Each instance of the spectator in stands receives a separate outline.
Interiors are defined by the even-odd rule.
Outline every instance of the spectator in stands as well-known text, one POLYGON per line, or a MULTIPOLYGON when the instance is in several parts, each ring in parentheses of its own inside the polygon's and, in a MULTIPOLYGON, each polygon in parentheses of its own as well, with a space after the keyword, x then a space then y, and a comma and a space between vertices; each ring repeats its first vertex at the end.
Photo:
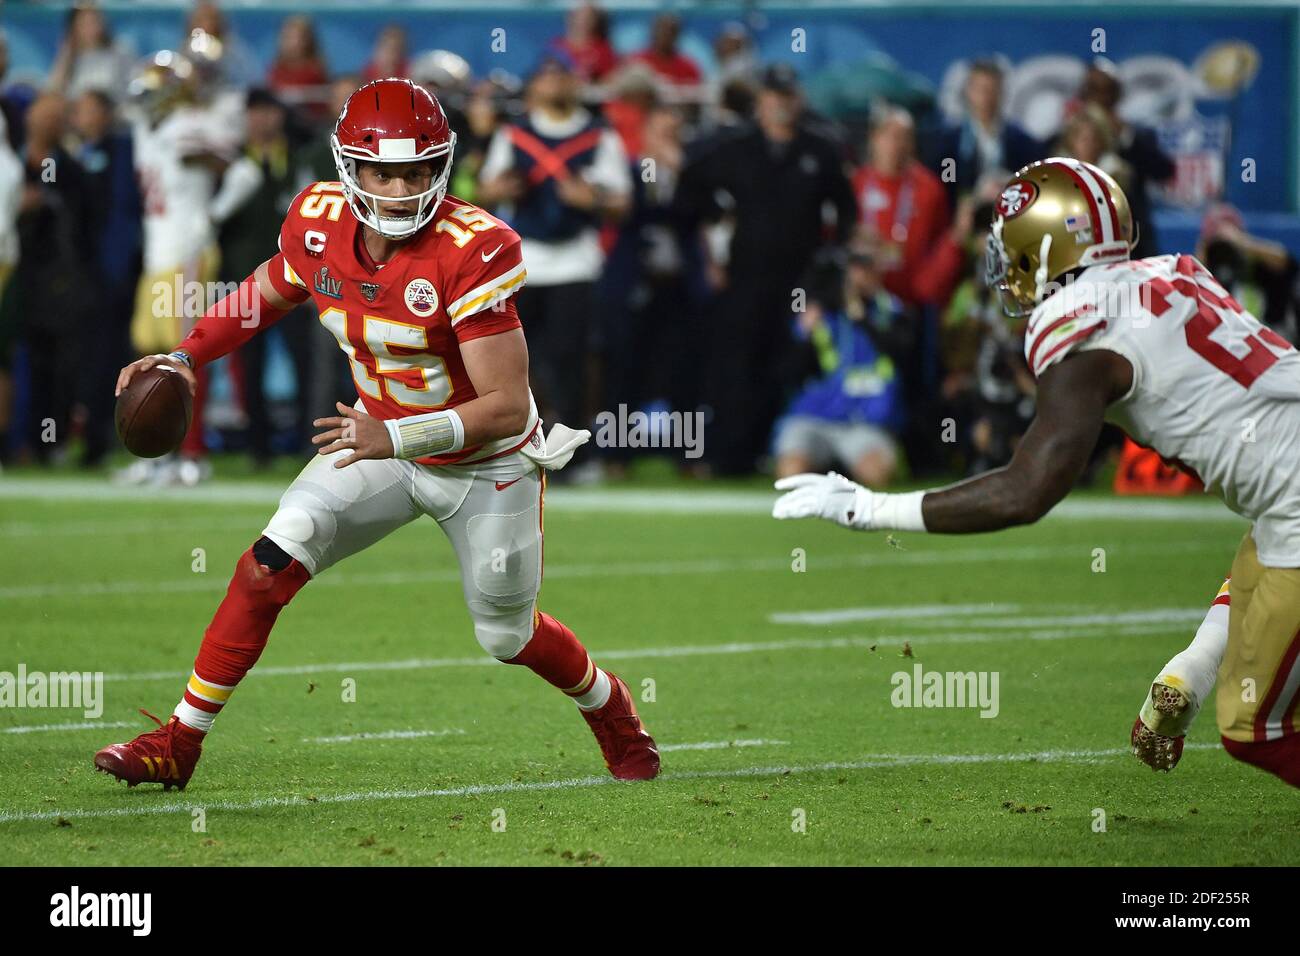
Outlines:
POLYGON ((867 245, 851 248, 844 266, 832 269, 832 286, 824 289, 810 288, 807 308, 795 316, 799 339, 809 344, 816 357, 818 373, 797 395, 775 431, 776 477, 812 471, 841 470, 861 484, 878 489, 888 486, 898 465, 898 446, 894 436, 905 421, 897 365, 888 351, 906 347, 913 325, 902 302, 883 288, 882 275, 867 245))
POLYGON ((1300 263, 1283 244, 1248 234, 1240 212, 1231 206, 1219 203, 1206 210, 1196 255, 1228 291, 1265 324, 1294 344, 1300 343, 1300 263))
POLYGON ((3 28, 0 28, 0 137, 6 140, 10 148, 15 152, 21 149, 23 132, 22 114, 23 110, 15 99, 7 90, 4 83, 8 70, 9 59, 8 40, 3 28))
MULTIPOLYGON (((618 231, 598 285, 599 316, 604 328, 606 382, 604 408, 615 409, 622 403, 633 409, 664 407, 686 411, 698 406, 699 350, 696 345, 697 329, 688 297, 685 244, 673 213, 673 201, 685 158, 682 141, 683 121, 678 109, 661 105, 652 107, 646 115, 634 169, 631 212, 618 231)), ((608 474, 621 471, 633 453, 622 448, 607 451, 608 474)))
POLYGON ((1035 385, 1023 358, 1024 320, 1010 321, 1004 314, 999 296, 985 282, 985 243, 999 186, 987 193, 964 196, 953 222, 953 242, 964 232, 963 254, 965 276, 952 295, 944 314, 942 338, 945 374, 942 393, 950 414, 959 425, 958 447, 966 453, 965 472, 973 475, 1006 464, 1033 417, 1035 385))
MULTIPOLYGON (((12 380, 10 374, 13 347, 18 323, 15 296, 10 293, 20 253, 18 226, 19 207, 24 195, 24 167, 12 144, 5 126, 19 119, 16 111, 11 115, 7 108, 0 116, 0 461, 4 461, 8 448, 8 435, 12 404, 12 380)), ((0 82, 4 77, 7 67, 7 49, 4 33, 0 30, 0 82)))
POLYGON ((552 41, 552 46, 565 52, 575 64, 575 72, 584 83, 601 83, 618 64, 618 58, 609 40, 609 14, 594 3, 584 2, 571 9, 566 18, 566 33, 552 41))
POLYGON ((1176 172, 1174 161, 1161 149, 1155 131, 1123 120, 1117 111, 1123 95, 1123 88, 1114 64, 1103 58, 1096 58, 1085 75, 1078 96, 1081 103, 1098 106, 1109 122, 1112 132, 1114 152, 1126 163, 1130 171, 1130 180, 1124 187, 1139 235, 1133 258, 1141 258, 1157 254, 1160 248, 1151 214, 1148 184, 1168 182, 1176 172))
POLYGON ((750 32, 743 24, 737 21, 725 23, 715 39, 713 47, 718 69, 717 81, 720 88, 734 82, 742 82, 751 86, 757 85, 761 68, 750 32))
POLYGON ((71 436, 71 416, 85 343, 82 339, 90 300, 82 283, 92 252, 87 236, 86 193, 79 165, 61 144, 65 130, 65 100, 56 93, 40 95, 27 113, 27 135, 24 155, 25 179, 19 217, 20 258, 15 277, 22 337, 27 346, 31 398, 25 441, 38 462, 46 463, 63 456, 71 436))
POLYGON ((519 313, 528 326, 533 380, 543 418, 580 427, 591 420, 599 398, 592 291, 605 261, 598 234, 604 224, 621 220, 629 210, 631 187, 629 163, 616 132, 578 103, 579 81, 573 62, 562 50, 547 51, 528 84, 528 113, 497 131, 488 149, 481 175, 479 201, 498 209, 522 237, 529 280, 517 296, 519 313))
POLYGON ((78 399, 85 412, 83 466, 98 466, 113 445, 113 387, 118 370, 133 359, 128 336, 142 254, 142 200, 136 176, 131 134, 118 127, 113 100, 105 93, 94 89, 83 92, 74 102, 70 119, 76 142, 75 153, 84 186, 84 212, 89 251, 81 282, 93 289, 94 317, 83 326, 83 370, 79 380, 78 399))
POLYGON ((1112 176, 1127 193, 1133 183, 1133 170, 1115 151, 1114 128, 1106 114, 1098 107, 1092 104, 1084 104, 1070 115, 1063 127, 1055 150, 1056 154, 1072 157, 1096 166, 1112 176))
POLYGON ((939 175, 948 190, 951 205, 961 196, 974 190, 978 182, 987 177, 1008 179, 1011 173, 1032 161, 1044 158, 1043 145, 1014 123, 1003 118, 1003 73, 998 63, 990 58, 972 61, 963 88, 965 115, 959 124, 942 129, 931 144, 930 168, 939 175), (945 176, 948 161, 954 163, 950 177, 945 176))
POLYGON ((610 97, 604 104, 604 118, 618 133, 628 154, 634 156, 640 154, 642 147, 642 135, 648 115, 659 103, 657 76, 644 63, 628 63, 611 75, 608 85, 610 97))
POLYGON ((458 135, 451 187, 452 194, 471 202, 478 202, 478 183, 489 146, 500 124, 504 97, 500 86, 489 79, 480 82, 473 87, 466 100, 464 115, 464 128, 458 135))
POLYGON ((301 109, 305 117, 312 122, 322 122, 328 119, 328 71, 319 47, 314 27, 310 18, 305 15, 295 15, 285 18, 281 28, 276 56, 267 76, 267 86, 288 105, 301 109))
POLYGON ((677 49, 681 28, 681 18, 669 12, 656 17, 652 26, 650 47, 631 56, 633 61, 646 63, 660 76, 671 83, 688 86, 700 83, 702 76, 701 70, 694 60, 677 49))
POLYGON ((676 207, 686 229, 727 218, 735 224, 723 249, 711 251, 706 271, 713 279, 718 295, 699 340, 708 353, 707 399, 715 412, 705 452, 716 473, 749 474, 767 447, 772 423, 803 373, 802 363, 792 355, 790 321, 793 295, 814 255, 827 240, 843 242, 853 229, 856 208, 837 145, 803 123, 804 103, 795 72, 785 64, 768 68, 756 100, 755 123, 716 135, 691 156, 676 195, 676 207), (834 231, 826 229, 824 207, 835 210, 834 231))
POLYGON ((321 125, 311 143, 305 149, 304 160, 316 181, 334 181, 339 178, 331 146, 334 125, 347 100, 361 85, 359 77, 354 74, 345 74, 334 79, 329 85, 328 120, 321 125))
POLYGON ((100 9, 92 3, 82 2, 73 5, 68 11, 65 23, 65 33, 51 70, 48 89, 71 99, 88 89, 102 90, 113 96, 120 96, 127 86, 133 59, 132 51, 125 45, 113 39, 100 9))
MULTIPOLYGON (((227 179, 236 173, 236 166, 250 167, 255 174, 253 189, 243 191, 233 210, 221 208, 221 194, 214 201, 214 217, 221 221, 220 235, 223 282, 238 283, 276 253, 279 230, 293 198, 312 178, 286 132, 287 110, 268 90, 252 89, 247 97, 247 143, 242 157, 228 170, 227 179)), ((248 416, 249 448, 256 466, 268 465, 272 455, 272 427, 265 384, 267 350, 276 337, 285 347, 294 365, 297 392, 290 450, 295 452, 307 442, 308 404, 311 395, 312 345, 320 330, 313 328, 310 310, 296 309, 265 334, 255 336, 237 352, 242 365, 244 406, 248 416)))
POLYGON ((875 114, 868 136, 867 162, 854 173, 853 187, 863 231, 877 248, 886 288, 909 304, 925 304, 926 296, 916 285, 916 275, 927 264, 949 225, 946 195, 941 180, 915 159, 915 130, 911 115, 901 107, 884 107, 875 114))
POLYGON ((261 72, 255 56, 241 37, 229 28, 217 3, 206 0, 199 0, 190 11, 185 30, 185 37, 191 36, 195 30, 200 30, 219 41, 220 49, 218 56, 222 84, 242 91, 261 81, 261 72))
POLYGON ((409 72, 407 37, 406 32, 400 25, 390 24, 382 29, 377 37, 371 58, 362 71, 362 83, 388 77, 407 77, 409 72))

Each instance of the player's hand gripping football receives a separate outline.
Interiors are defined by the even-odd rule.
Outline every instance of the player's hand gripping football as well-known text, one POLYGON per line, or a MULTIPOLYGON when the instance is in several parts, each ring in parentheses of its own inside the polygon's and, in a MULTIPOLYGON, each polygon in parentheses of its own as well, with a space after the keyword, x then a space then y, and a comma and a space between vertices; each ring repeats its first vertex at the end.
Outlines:
POLYGON ((179 372, 187 385, 191 396, 195 394, 197 383, 196 375, 185 363, 172 358, 165 354, 154 354, 139 359, 121 369, 116 383, 115 396, 121 394, 135 375, 145 371, 157 365, 167 365, 179 372))
POLYGON ((314 420, 313 426, 329 429, 312 437, 312 442, 318 447, 318 455, 328 455, 341 450, 353 449, 352 455, 338 459, 333 466, 337 468, 342 468, 360 460, 393 458, 394 449, 387 429, 383 422, 370 416, 364 412, 340 403, 335 404, 342 417, 328 417, 314 420))
POLYGON ((779 479, 775 484, 776 490, 785 492, 773 505, 772 514, 775 519, 786 519, 815 517, 833 521, 845 527, 861 530, 872 529, 872 492, 838 473, 832 472, 827 474, 803 473, 779 479))

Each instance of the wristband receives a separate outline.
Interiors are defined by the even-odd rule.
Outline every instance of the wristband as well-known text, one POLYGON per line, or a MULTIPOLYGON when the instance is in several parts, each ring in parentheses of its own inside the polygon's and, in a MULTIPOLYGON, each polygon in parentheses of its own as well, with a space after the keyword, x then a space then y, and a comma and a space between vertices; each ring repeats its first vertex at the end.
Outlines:
POLYGON ((182 363, 192 370, 194 370, 194 360, 188 351, 178 349, 170 353, 167 357, 182 363))
POLYGON ((464 448, 464 427, 460 416, 452 408, 431 413, 384 420, 394 449, 394 458, 411 459, 434 455, 458 452, 464 448))
POLYGON ((927 492, 917 491, 908 493, 886 494, 875 494, 869 524, 871 528, 926 532, 922 509, 922 500, 927 492))

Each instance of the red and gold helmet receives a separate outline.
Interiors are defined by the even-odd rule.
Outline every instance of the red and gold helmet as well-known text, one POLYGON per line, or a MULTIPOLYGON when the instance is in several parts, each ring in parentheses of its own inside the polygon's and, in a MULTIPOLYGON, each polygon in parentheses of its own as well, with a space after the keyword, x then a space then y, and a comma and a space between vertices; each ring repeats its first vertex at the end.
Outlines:
POLYGON ((414 234, 430 221, 446 193, 456 138, 436 97, 408 79, 386 78, 367 83, 350 96, 340 114, 331 137, 331 145, 344 194, 356 218, 388 238, 403 238, 414 234), (419 201, 414 215, 400 218, 380 217, 378 203, 392 199, 364 191, 358 181, 358 161, 381 163, 430 162, 434 170, 430 189, 407 198, 419 201))
POLYGON ((995 204, 994 217, 986 248, 987 283, 1001 294, 1005 311, 1012 317, 1027 316, 1049 291, 1049 285, 1071 270, 1128 259, 1136 238, 1129 202, 1116 181, 1096 166, 1071 158, 1055 157, 1029 164, 1017 172, 1004 188, 995 204))

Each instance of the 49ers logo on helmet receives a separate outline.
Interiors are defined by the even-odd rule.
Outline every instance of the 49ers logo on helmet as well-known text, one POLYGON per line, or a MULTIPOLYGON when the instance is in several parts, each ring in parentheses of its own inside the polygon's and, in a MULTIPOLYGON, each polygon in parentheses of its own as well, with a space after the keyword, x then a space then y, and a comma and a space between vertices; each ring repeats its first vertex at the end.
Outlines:
POLYGON ((1009 184, 1001 193, 996 203, 996 213, 1004 219, 1015 218, 1031 205, 1038 194, 1038 187, 1032 182, 1025 180, 1016 180, 1009 184))

